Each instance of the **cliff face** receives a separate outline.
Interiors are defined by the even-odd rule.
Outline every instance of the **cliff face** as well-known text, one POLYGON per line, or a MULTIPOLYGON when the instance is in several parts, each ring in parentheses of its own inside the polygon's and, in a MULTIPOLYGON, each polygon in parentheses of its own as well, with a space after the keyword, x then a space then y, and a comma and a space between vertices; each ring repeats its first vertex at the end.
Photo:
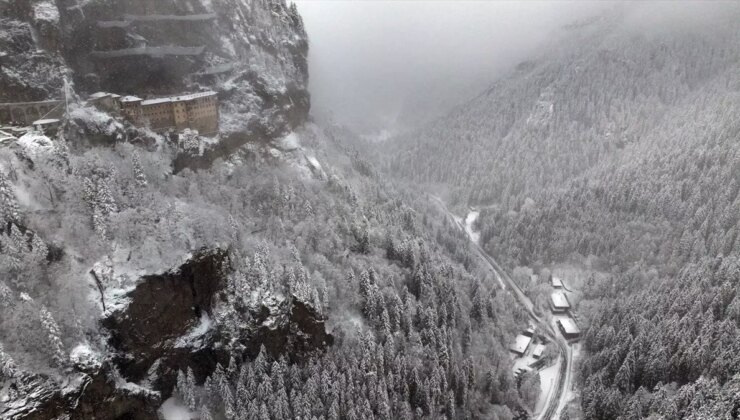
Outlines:
MULTIPOLYGON (((165 273, 144 276, 138 280, 136 286, 119 298, 124 303, 113 306, 104 297, 102 303, 109 308, 101 322, 108 337, 109 356, 102 357, 85 348, 73 350, 68 375, 63 384, 42 374, 23 373, 9 383, 13 398, 0 402, 0 418, 32 420, 70 416, 75 419, 116 418, 156 419, 160 404, 172 395, 178 371, 192 369, 199 383, 212 374, 218 365, 227 366, 232 358, 240 362, 255 358, 263 347, 276 360, 283 355, 295 361, 305 360, 333 343, 333 336, 325 331, 325 319, 309 304, 294 296, 287 298, 271 296, 253 307, 243 307, 237 316, 238 322, 229 324, 221 321, 220 311, 229 310, 226 295, 229 260, 226 251, 216 250, 200 250, 182 265, 165 273)), ((109 294, 104 282, 97 282, 103 297, 109 294)))
POLYGON ((252 133, 270 138, 294 128, 306 120, 310 105, 307 89, 307 61, 308 43, 301 19, 294 7, 289 7, 281 0, 159 0, 155 2, 144 0, 0 0, 0 10, 5 17, 0 22, 0 45, 5 54, 0 53, 0 101, 10 102, 60 97, 65 73, 74 82, 75 90, 82 94, 103 90, 121 94, 160 95, 208 89, 216 90, 221 100, 221 126, 224 133, 252 133))

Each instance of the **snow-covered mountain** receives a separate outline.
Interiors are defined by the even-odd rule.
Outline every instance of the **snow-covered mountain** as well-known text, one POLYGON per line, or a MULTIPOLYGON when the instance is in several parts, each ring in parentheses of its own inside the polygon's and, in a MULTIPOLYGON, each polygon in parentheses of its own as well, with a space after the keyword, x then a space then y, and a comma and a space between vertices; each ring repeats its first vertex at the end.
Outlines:
POLYGON ((282 134, 305 121, 310 107, 307 61, 308 43, 301 19, 296 10, 281 1, 248 0, 160 0, 156 1, 108 0, 3 0, 0 4, 2 15, 0 34, 2 69, 0 73, 0 102, 15 102, 61 98, 64 76, 69 77, 77 93, 84 96, 101 90, 123 95, 168 95, 210 89, 218 91, 222 106, 222 132, 226 135, 237 132, 272 137, 282 134))

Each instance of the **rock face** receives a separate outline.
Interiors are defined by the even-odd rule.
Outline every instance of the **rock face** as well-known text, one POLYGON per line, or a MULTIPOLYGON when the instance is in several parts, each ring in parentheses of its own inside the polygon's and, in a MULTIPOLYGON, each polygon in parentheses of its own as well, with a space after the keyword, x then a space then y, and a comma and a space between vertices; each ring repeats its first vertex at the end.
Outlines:
POLYGON ((333 343, 333 337, 325 331, 325 319, 309 305, 294 297, 286 298, 270 297, 239 320, 237 325, 224 325, 213 320, 219 317, 218 311, 228 304, 225 299, 229 258, 224 250, 200 251, 178 269, 159 275, 153 275, 142 278, 138 286, 126 296, 130 303, 123 309, 115 312, 104 320, 104 325, 111 333, 110 345, 117 351, 114 361, 124 378, 132 383, 146 383, 165 398, 169 397, 175 384, 178 370, 192 369, 197 380, 201 381, 211 374, 219 362, 226 367, 232 357, 238 361, 256 357, 263 345, 274 358, 285 355, 295 362, 300 362, 308 355, 333 343))
POLYGON ((0 102, 26 102, 60 98, 63 84, 63 76, 69 71, 59 50, 44 50, 43 47, 54 45, 59 36, 58 17, 55 6, 50 2, 36 2, 25 0, 0 0, 0 102), (42 6, 49 6, 52 8, 36 7, 38 3, 42 6))
MULTIPOLYGON (((214 296, 225 287, 225 271, 228 260, 225 250, 201 251, 176 270, 159 275, 152 275, 142 278, 138 286, 126 296, 130 302, 124 310, 115 312, 102 322, 111 334, 110 345, 120 353, 114 358, 125 379, 134 382, 143 380, 154 363, 159 360, 161 372, 168 373, 169 368, 175 367, 180 360, 191 356, 192 349, 185 346, 177 346, 177 340, 184 336, 204 317, 210 316, 214 296)), ((198 358, 196 350, 192 357, 198 358)), ((208 359, 200 362, 209 364, 208 359)))
POLYGON ((167 95, 209 89, 217 91, 221 102, 221 130, 227 136, 235 132, 251 134, 250 140, 283 134, 306 121, 310 106, 307 59, 308 43, 301 19, 294 6, 288 7, 284 0, 30 0, 0 0, 0 67, 0 102, 30 101, 62 97, 63 76, 69 76, 79 94, 88 94, 101 90, 122 94, 149 95, 167 95))
POLYGON ((39 375, 26 375, 16 379, 14 384, 26 397, 20 398, 0 407, 0 418, 12 420, 44 420, 54 418, 62 418, 66 415, 79 420, 135 418, 146 420, 158 418, 157 411, 160 401, 158 394, 138 387, 119 387, 109 365, 103 365, 96 370, 88 373, 79 372, 70 377, 64 387, 60 388, 55 382, 39 375))
POLYGON ((218 363, 227 366, 231 358, 242 361, 256 357, 263 345, 271 357, 278 358, 284 355, 294 362, 300 363, 313 353, 321 351, 333 343, 333 337, 325 331, 325 318, 307 304, 294 296, 287 298, 271 296, 253 308, 242 308, 244 316, 225 318, 235 322, 221 320, 217 311, 226 309, 227 279, 229 260, 226 250, 201 250, 178 268, 162 274, 144 276, 125 297, 128 304, 110 313, 101 323, 108 332, 112 355, 99 363, 82 358, 76 362, 63 382, 43 376, 27 374, 13 381, 16 398, 0 405, 0 418, 41 420, 67 415, 75 419, 156 419, 159 405, 172 394, 178 370, 193 369, 198 384, 212 374, 218 363))

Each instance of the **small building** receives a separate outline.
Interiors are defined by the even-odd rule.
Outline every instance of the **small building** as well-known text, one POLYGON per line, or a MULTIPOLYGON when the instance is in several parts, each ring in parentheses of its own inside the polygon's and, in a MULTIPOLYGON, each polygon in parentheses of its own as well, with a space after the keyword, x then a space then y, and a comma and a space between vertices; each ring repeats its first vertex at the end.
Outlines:
POLYGON ((119 95, 106 92, 96 92, 88 97, 88 103, 92 104, 97 108, 103 111, 111 113, 119 113, 121 109, 121 96, 119 95))
POLYGON ((51 119, 44 119, 33 121, 32 125, 34 129, 47 135, 56 135, 58 130, 61 125, 61 121, 58 119, 49 118, 51 119))
POLYGON ((541 358, 544 353, 544 351, 546 347, 544 344, 537 344, 534 348, 532 353, 532 357, 536 359, 537 359, 541 358))
POLYGON ((574 339, 580 337, 581 332, 579 328, 575 322, 571 318, 567 317, 568 318, 561 318, 557 320, 557 324, 564 338, 569 339, 567 340, 574 339))
POLYGON ((553 313, 565 313, 570 309, 570 305, 568 300, 565 294, 561 292, 556 292, 551 294, 550 306, 553 313))
POLYGON ((525 330, 522 334, 529 337, 533 337, 535 332, 535 328, 531 326, 526 330, 525 330))
POLYGON ((553 288, 559 289, 563 288, 563 283, 561 279, 557 277, 552 277, 551 280, 551 284, 553 288))
POLYGON ((510 348, 512 352, 520 356, 524 355, 529 347, 529 346, 533 338, 528 336, 521 334, 517 336, 515 341, 510 348))

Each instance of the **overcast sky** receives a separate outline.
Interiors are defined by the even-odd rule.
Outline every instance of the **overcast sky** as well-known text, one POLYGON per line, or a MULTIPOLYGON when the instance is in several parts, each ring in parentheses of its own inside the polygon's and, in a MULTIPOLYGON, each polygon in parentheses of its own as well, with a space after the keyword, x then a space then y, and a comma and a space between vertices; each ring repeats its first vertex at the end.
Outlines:
POLYGON ((604 2, 568 1, 446 1, 317 0, 296 0, 310 39, 310 84, 315 112, 331 111, 337 121, 358 127, 364 122, 393 125, 399 112, 430 107, 428 114, 440 107, 439 102, 454 101, 472 94, 500 74, 528 56, 556 29, 572 21, 592 15, 611 4, 604 2))

